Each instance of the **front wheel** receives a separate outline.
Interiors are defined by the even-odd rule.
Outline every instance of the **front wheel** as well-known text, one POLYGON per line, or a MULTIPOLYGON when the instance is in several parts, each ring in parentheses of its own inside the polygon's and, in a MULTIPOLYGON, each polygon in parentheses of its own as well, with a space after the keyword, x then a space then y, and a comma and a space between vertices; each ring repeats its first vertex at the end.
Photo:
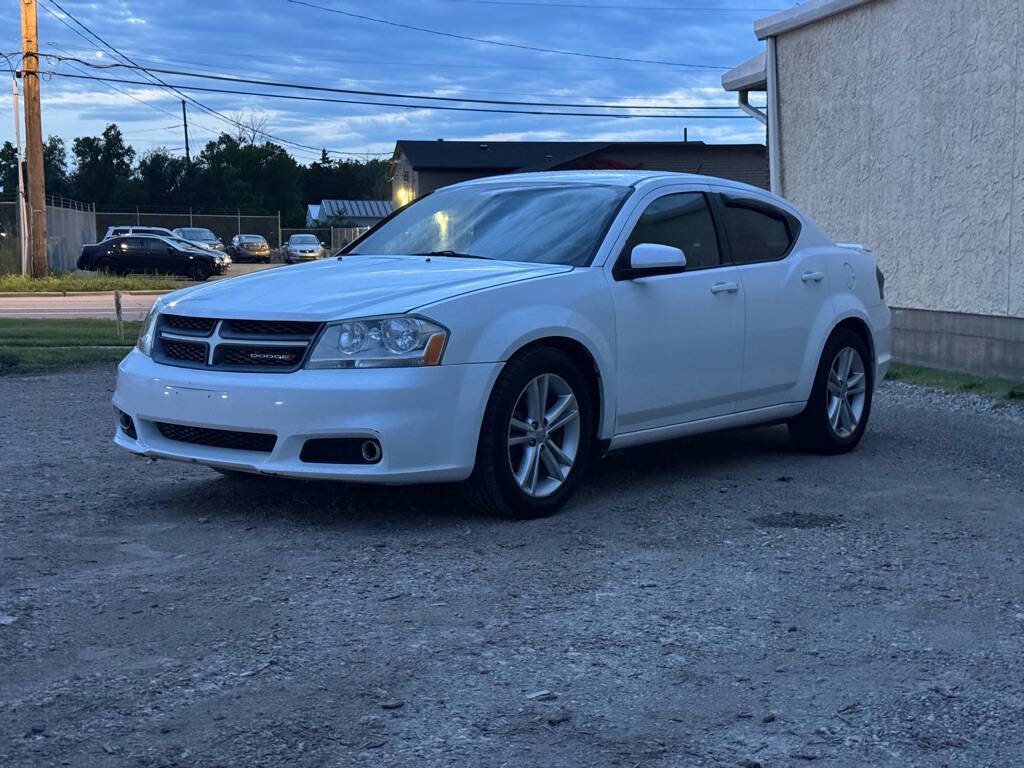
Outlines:
POLYGON ((189 275, 191 279, 197 282, 202 282, 208 279, 212 273, 212 271, 208 265, 201 261, 194 261, 189 267, 189 275))
POLYGON ((496 383, 487 406, 481 431, 474 471, 464 488, 468 499, 482 511, 514 519, 528 519, 550 516, 564 505, 585 473, 593 443, 594 406, 590 387, 579 368, 563 353, 551 348, 536 348, 516 356, 507 363, 496 383))
POLYGON ((871 410, 874 380, 869 349, 863 338, 851 330, 843 328, 834 332, 826 344, 816 374, 811 395, 804 411, 788 423, 790 433, 799 449, 826 454, 839 454, 853 450, 863 436, 871 410))

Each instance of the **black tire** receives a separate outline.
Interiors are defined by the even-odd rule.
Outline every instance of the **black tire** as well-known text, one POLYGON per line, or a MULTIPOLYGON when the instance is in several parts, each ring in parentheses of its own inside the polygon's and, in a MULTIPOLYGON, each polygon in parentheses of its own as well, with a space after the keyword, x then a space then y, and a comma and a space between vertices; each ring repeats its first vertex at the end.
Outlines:
POLYGON ((566 503, 585 474, 594 443, 594 398, 589 384, 575 363, 560 351, 547 347, 536 347, 516 355, 505 365, 491 393, 482 424, 473 474, 463 485, 464 494, 473 506, 485 513, 512 519, 534 519, 552 515, 566 503), (520 397, 529 383, 542 374, 553 374, 567 384, 576 400, 579 414, 579 428, 575 459, 560 486, 548 495, 540 497, 529 495, 520 488, 512 470, 508 438, 511 420, 520 397))
MULTIPOLYGON (((833 332, 827 341, 818 365, 810 397, 804 410, 787 423, 789 432, 797 447, 803 451, 829 455, 835 455, 851 451, 858 445, 865 431, 870 415, 874 385, 874 368, 868 345, 861 335, 847 328, 839 328, 833 332), (865 390, 859 418, 854 429, 845 433, 832 426, 829 413, 830 398, 829 381, 830 373, 840 353, 852 348, 859 356, 863 367, 865 390)), ((843 393, 847 385, 843 382, 843 393)))
POLYGON ((189 267, 189 277, 196 282, 202 282, 208 279, 212 273, 212 269, 205 262, 197 260, 192 262, 189 267))
POLYGON ((106 258, 101 258, 95 265, 95 271, 105 274, 112 275, 120 275, 122 272, 116 261, 108 257, 106 258))

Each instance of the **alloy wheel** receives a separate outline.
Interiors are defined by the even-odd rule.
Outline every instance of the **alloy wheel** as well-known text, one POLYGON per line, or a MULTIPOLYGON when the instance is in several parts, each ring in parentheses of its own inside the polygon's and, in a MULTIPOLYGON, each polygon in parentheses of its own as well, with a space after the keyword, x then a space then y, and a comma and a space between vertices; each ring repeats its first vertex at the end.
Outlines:
POLYGON ((541 374, 530 381, 522 391, 513 410, 507 434, 508 459, 516 484, 528 496, 539 498, 548 496, 562 486, 572 470, 579 450, 581 429, 579 405, 572 389, 564 379, 555 374, 541 374))
POLYGON ((847 346, 839 350, 830 368, 827 382, 828 392, 826 403, 829 424, 834 433, 841 438, 846 438, 855 433, 863 415, 867 394, 867 380, 864 362, 859 352, 852 347, 847 346))

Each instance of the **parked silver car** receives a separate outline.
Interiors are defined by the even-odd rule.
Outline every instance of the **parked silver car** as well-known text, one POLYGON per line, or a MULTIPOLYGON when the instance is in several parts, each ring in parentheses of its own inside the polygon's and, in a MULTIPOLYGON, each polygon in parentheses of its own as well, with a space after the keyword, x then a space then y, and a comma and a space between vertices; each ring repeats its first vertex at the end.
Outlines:
POLYGON ((290 263, 313 260, 327 257, 329 252, 315 235, 309 234, 294 234, 289 237, 285 247, 285 262, 290 263))
POLYGON ((198 227, 181 227, 173 230, 173 234, 177 237, 195 244, 212 250, 223 251, 225 250, 223 243, 210 229, 198 227))

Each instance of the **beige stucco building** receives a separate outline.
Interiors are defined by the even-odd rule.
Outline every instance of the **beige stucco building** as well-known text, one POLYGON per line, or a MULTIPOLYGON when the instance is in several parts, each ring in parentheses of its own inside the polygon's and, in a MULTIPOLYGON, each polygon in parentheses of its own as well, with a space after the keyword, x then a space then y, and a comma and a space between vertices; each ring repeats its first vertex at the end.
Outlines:
POLYGON ((723 76, 723 87, 737 93, 745 106, 749 91, 767 91, 767 108, 758 116, 767 120, 771 187, 809 213, 838 241, 862 242, 875 250, 887 280, 887 299, 894 308, 894 353, 904 361, 994 375, 1024 377, 1024 1, 1001 0, 973 3, 962 0, 812 0, 754 23, 754 32, 766 45, 765 52, 723 76))

